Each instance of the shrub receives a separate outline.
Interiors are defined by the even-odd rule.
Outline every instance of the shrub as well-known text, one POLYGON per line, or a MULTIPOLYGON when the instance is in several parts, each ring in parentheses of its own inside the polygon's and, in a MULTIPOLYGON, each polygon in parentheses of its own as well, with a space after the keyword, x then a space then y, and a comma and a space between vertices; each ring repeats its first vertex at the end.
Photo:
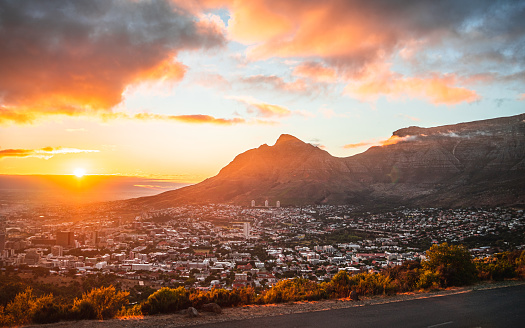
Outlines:
POLYGON ((452 286, 461 286, 473 283, 477 277, 477 271, 475 266, 468 251, 464 246, 450 245, 444 243, 439 245, 434 245, 426 252, 427 260, 422 262, 423 269, 439 274, 440 285, 443 287, 452 286))
POLYGON ((36 307, 32 316, 32 322, 35 323, 40 324, 55 323, 59 321, 65 317, 63 308, 53 302, 42 302, 36 307))
POLYGON ((8 315, 12 317, 12 325, 22 325, 30 323, 31 318, 34 306, 34 299, 31 288, 27 288, 24 292, 17 294, 13 300, 6 305, 5 311, 8 315))
POLYGON ((71 310, 70 311, 70 319, 75 320, 93 320, 97 318, 96 314, 95 309, 92 303, 89 302, 84 300, 75 300, 74 304, 71 310))
POLYGON ((129 308, 127 308, 124 306, 119 310, 115 316, 117 318, 138 318, 143 317, 143 314, 141 309, 141 305, 137 304, 129 308))
POLYGON ((352 282, 351 276, 345 271, 339 271, 331 280, 325 287, 330 295, 330 296, 335 297, 348 297, 351 290, 351 286, 352 282))
POLYGON ((322 289, 320 285, 307 279, 299 278, 292 279, 282 280, 263 294, 262 299, 262 303, 276 303, 293 301, 312 300, 317 300, 325 298, 328 296, 325 290, 322 289))
POLYGON ((440 278, 439 274, 428 270, 426 270, 422 272, 416 285, 417 288, 422 289, 435 289, 439 288, 440 282, 440 278))
POLYGON ((221 306, 229 306, 238 305, 240 302, 240 297, 237 297, 239 296, 235 294, 235 291, 231 291, 224 289, 214 289, 209 292, 209 301, 215 303, 216 303, 221 306))
POLYGON ((395 287, 392 283, 391 279, 387 276, 381 274, 371 273, 361 273, 351 277, 350 284, 356 291, 360 295, 369 295, 386 294, 390 294, 395 291, 395 287))
POLYGON ((128 292, 116 291, 115 287, 110 286, 108 287, 104 287, 92 289, 89 293, 83 294, 82 299, 75 299, 73 307, 73 312, 77 313, 79 319, 93 319, 93 312, 96 319, 102 320, 112 318, 113 318, 122 307, 130 302, 128 299, 129 294, 128 292))
POLYGON ((48 323, 57 322, 62 318, 63 314, 59 306, 54 304, 54 298, 51 294, 40 297, 34 297, 32 288, 27 288, 24 292, 18 293, 11 302, 8 303, 6 307, 0 306, 0 326, 22 325, 27 324, 32 322, 37 323, 48 323))
POLYGON ((143 313, 151 314, 164 313, 172 313, 184 308, 188 307, 190 303, 189 297, 189 293, 183 287, 179 287, 174 289, 168 287, 164 287, 149 296, 145 303, 144 302, 141 309, 143 313))
POLYGON ((192 291, 189 296, 189 300, 192 306, 197 308, 201 308, 204 304, 210 303, 209 294, 209 292, 205 292, 197 290, 196 291, 192 291))
POLYGON ((407 261, 401 265, 393 267, 386 269, 384 274, 388 276, 392 281, 392 283, 395 288, 397 292, 405 292, 412 291, 417 288, 418 281, 419 281, 421 265, 420 262, 414 261, 407 261))

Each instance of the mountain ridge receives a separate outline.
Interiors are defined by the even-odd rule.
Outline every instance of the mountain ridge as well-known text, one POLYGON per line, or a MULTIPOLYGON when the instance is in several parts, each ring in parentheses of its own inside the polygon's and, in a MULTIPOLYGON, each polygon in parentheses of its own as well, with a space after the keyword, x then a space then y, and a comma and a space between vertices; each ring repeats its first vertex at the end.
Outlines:
POLYGON ((345 204, 371 206, 435 206, 446 207, 469 206, 505 206, 525 204, 525 114, 513 116, 427 128, 411 127, 400 129, 393 133, 394 143, 382 146, 372 147, 362 153, 347 157, 336 157, 321 149, 288 134, 282 134, 272 147, 265 144, 239 154, 215 176, 194 185, 152 196, 129 200, 134 204, 163 207, 185 204, 224 203, 247 205, 254 199, 259 205, 268 199, 273 205, 278 200, 284 205, 329 204, 345 204))

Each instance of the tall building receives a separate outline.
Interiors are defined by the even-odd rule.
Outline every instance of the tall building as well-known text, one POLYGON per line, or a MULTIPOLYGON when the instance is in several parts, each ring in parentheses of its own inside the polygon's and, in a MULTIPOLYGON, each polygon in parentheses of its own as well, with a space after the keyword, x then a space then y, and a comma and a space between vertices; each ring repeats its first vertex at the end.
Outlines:
POLYGON ((269 204, 268 200, 265 200, 265 207, 268 207, 269 205, 269 204))
POLYGON ((276 207, 278 207, 279 209, 280 205, 280 201, 277 201, 276 203, 276 207))
POLYGON ((74 237, 74 232, 70 231, 63 231, 61 232, 57 232, 56 244, 65 247, 73 247, 75 246, 74 237))
POLYGON ((251 230, 250 222, 243 222, 244 226, 243 227, 243 234, 244 238, 249 239, 250 235, 250 228, 251 230))
POLYGON ((99 231, 93 231, 91 234, 91 240, 93 245, 98 246, 98 245, 100 242, 100 238, 99 231))
POLYGON ((6 236, 4 232, 5 231, 0 231, 0 251, 1 253, 4 249, 5 248, 6 236))
POLYGON ((59 245, 56 245, 51 248, 52 255, 60 257, 63 256, 63 247, 59 245))
POLYGON ((251 203, 251 207, 255 207, 255 200, 252 200, 251 203))
POLYGON ((5 248, 6 237, 5 228, 5 218, 0 216, 0 252, 2 252, 5 248))

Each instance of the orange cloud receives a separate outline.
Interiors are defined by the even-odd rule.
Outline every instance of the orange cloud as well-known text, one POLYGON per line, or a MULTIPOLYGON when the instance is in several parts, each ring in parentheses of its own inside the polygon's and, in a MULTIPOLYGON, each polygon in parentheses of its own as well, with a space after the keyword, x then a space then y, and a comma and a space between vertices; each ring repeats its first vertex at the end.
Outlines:
POLYGON ((33 157, 47 159, 51 158, 56 155, 63 154, 91 153, 95 152, 99 152, 99 150, 89 150, 73 148, 65 148, 59 147, 55 148, 51 147, 45 147, 37 150, 31 149, 8 149, 0 150, 0 158, 13 157, 17 157, 21 158, 26 157, 33 157))
MULTIPOLYGON (((292 74, 320 82, 350 81, 346 92, 360 98, 375 98, 382 95, 397 97, 403 96, 426 99, 435 104, 454 105, 463 102, 472 102, 481 98, 475 91, 457 85, 458 80, 454 74, 440 74, 418 73, 411 77, 397 75, 384 80, 379 76, 364 82, 360 80, 367 67, 384 64, 397 58, 406 61, 419 68, 416 56, 429 47, 439 45, 444 38, 456 38, 467 22, 481 12, 495 6, 488 1, 481 2, 475 12, 470 5, 452 1, 442 2, 426 2, 412 6, 403 1, 373 1, 340 0, 312 1, 293 0, 287 1, 265 0, 242 1, 238 0, 202 0, 208 6, 217 7, 226 6, 232 15, 227 28, 231 39, 250 45, 247 55, 250 60, 260 60, 275 57, 316 59, 325 64, 310 61, 296 67, 292 74)), ((461 82, 471 84, 464 77, 461 82)))
POLYGON ((255 113, 259 117, 269 118, 270 117, 285 117, 291 115, 293 111, 291 111, 285 107, 261 102, 251 97, 242 97, 237 96, 228 98, 235 100, 248 105, 248 113, 255 113))
POLYGON ((455 74, 439 74, 435 73, 424 77, 406 77, 400 74, 390 71, 389 64, 379 64, 375 65, 369 65, 364 73, 357 79, 351 81, 344 89, 345 93, 363 101, 373 101, 382 95, 393 98, 400 98, 405 97, 426 99, 436 105, 454 105, 463 102, 473 102, 479 100, 480 96, 474 91, 466 88, 457 86, 460 80, 455 74))
POLYGON ((320 82, 335 83, 338 79, 336 71, 333 68, 324 66, 322 64, 314 62, 307 62, 299 65, 294 68, 293 75, 298 76, 309 78, 315 81, 320 82))
POLYGON ((276 105, 261 103, 257 103, 259 104, 251 104, 257 109, 258 115, 264 117, 268 117, 279 116, 277 117, 289 116, 291 113, 291 111, 284 107, 276 105))
POLYGON ((350 149, 363 147, 367 146, 371 147, 372 146, 387 146, 396 144, 401 142, 405 142, 412 141, 417 139, 417 136, 413 136, 409 135, 408 136, 400 137, 396 135, 392 135, 389 139, 382 140, 376 141, 378 140, 372 140, 364 141, 357 143, 347 144, 342 147, 345 149, 350 149))
POLYGON ((221 118, 216 118, 212 116, 208 115, 199 114, 187 115, 169 115, 146 113, 141 113, 130 115, 126 113, 120 112, 113 113, 104 113, 100 115, 102 119, 106 120, 123 119, 130 119, 146 121, 150 120, 169 121, 175 121, 184 123, 197 124, 205 124, 228 125, 232 125, 237 124, 246 123, 246 120, 242 118, 233 118, 229 119, 221 118))
POLYGON ((0 13, 0 60, 3 69, 0 78, 0 123, 30 123, 43 116, 56 114, 75 115, 108 111, 122 101, 123 91, 131 85, 155 81, 170 83, 180 81, 187 68, 174 60, 179 51, 215 47, 225 43, 222 28, 216 25, 212 19, 204 18, 200 20, 188 11, 167 0, 143 1, 92 0, 89 7, 75 1, 60 6, 45 1, 29 0, 22 3, 3 3, 0 13), (63 12, 67 8, 67 15, 63 12))

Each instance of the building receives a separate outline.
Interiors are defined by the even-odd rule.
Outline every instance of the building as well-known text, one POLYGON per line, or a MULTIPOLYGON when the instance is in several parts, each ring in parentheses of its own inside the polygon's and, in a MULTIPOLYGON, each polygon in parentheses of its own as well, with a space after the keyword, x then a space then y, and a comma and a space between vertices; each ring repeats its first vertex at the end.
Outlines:
POLYGON ((4 250, 5 246, 6 236, 4 232, 2 231, 0 231, 0 252, 2 252, 4 250))
POLYGON ((67 232, 57 232, 56 244, 65 247, 73 247, 75 246, 74 237, 74 232, 70 231, 65 231, 67 232))
POLYGON ((58 257, 62 257, 63 255, 63 247, 59 245, 56 245, 52 247, 51 250, 52 255, 58 257))
POLYGON ((100 236, 99 231, 94 231, 92 232, 91 233, 91 238, 92 245, 97 246, 99 245, 100 241, 100 236))
POLYGON ((244 222, 243 225, 244 225, 243 228, 243 234, 244 238, 249 239, 250 237, 250 228, 251 230, 250 222, 244 222))
POLYGON ((277 201, 276 203, 276 207, 279 208, 280 206, 280 201, 277 201))
POLYGON ((255 203, 256 204, 254 199, 253 201, 252 199, 251 203, 251 207, 255 207, 255 203))
POLYGON ((265 205, 263 206, 268 207, 269 207, 269 203, 268 200, 265 200, 265 205))

